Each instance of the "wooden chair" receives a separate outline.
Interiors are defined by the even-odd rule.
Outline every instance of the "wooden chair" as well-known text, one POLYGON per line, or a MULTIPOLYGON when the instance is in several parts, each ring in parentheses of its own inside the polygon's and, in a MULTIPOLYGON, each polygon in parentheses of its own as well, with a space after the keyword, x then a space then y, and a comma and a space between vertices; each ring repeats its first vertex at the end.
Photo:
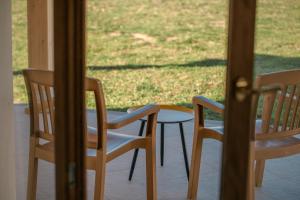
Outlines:
MULTIPOLYGON (((260 187, 262 183, 265 164, 265 160, 289 156, 295 154, 300 153, 300 139, 294 136, 300 133, 300 75, 300 70, 293 70, 262 75, 258 76, 255 83, 255 89, 262 91, 266 88, 274 86, 279 86, 280 90, 265 92, 260 95, 254 95, 253 102, 253 115, 252 126, 255 133, 251 142, 251 164, 253 168, 249 173, 250 177, 249 184, 249 199, 254 199, 254 186, 260 187), (262 111, 257 111, 258 99, 262 100, 262 111)), ((197 198, 197 193, 199 178, 201 155, 203 140, 207 138, 217 140, 223 142, 223 129, 216 130, 205 127, 204 120, 203 109, 206 108, 218 113, 223 114, 224 107, 221 103, 214 102, 204 97, 199 96, 193 98, 195 113, 194 138, 192 156, 192 161, 190 171, 190 179, 187 198, 194 200, 197 198)))
MULTIPOLYGON (((101 84, 97 79, 86 78, 86 91, 93 93, 95 97, 97 118, 97 128, 88 128, 87 133, 87 144, 86 165, 87 169, 95 170, 95 187, 94 200, 103 200, 104 196, 105 175, 106 163, 127 152, 132 149, 141 148, 145 149, 146 153, 147 194, 147 200, 155 200, 157 195, 156 189, 155 138, 157 115, 159 107, 155 105, 149 105, 139 109, 129 114, 120 117, 108 123, 107 118, 104 97, 101 84), (148 116, 147 128, 145 137, 132 136, 111 132, 106 129, 117 129, 129 124, 145 116, 148 116)), ((30 137, 29 168, 28 174, 27 199, 32 200, 36 198, 37 175, 38 161, 40 159, 55 163, 54 146, 55 138, 54 115, 55 110, 54 105, 53 72, 29 69, 23 71, 29 98, 31 130, 30 137)))

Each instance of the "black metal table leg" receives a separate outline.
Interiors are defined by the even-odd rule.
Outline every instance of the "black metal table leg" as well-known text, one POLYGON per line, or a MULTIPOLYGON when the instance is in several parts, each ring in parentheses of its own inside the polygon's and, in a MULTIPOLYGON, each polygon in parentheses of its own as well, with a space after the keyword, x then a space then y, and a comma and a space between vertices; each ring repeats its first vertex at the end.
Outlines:
POLYGON ((160 145, 161 143, 160 150, 160 154, 161 166, 165 165, 164 164, 164 123, 161 123, 161 141, 160 145))
MULTIPOLYGON (((133 174, 137 158, 139 149, 135 149, 132 162, 131 165, 129 176, 129 181, 133 180, 132 179, 133 174)), ((146 121, 142 121, 141 124, 139 132, 139 134, 137 135, 142 136, 143 134, 143 132, 146 121)))
POLYGON ((179 123, 180 131, 182 145, 184 158, 186 171, 187 177, 188 181, 189 179, 189 165, 188 160, 186 147, 184 134, 183 125, 182 123, 179 123))

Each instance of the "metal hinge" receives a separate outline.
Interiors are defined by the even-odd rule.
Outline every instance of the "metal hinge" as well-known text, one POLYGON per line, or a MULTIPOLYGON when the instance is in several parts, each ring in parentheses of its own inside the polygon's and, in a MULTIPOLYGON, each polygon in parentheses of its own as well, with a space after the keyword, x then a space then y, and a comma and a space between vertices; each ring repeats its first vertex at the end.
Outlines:
POLYGON ((69 188, 74 188, 76 183, 75 179, 76 177, 75 172, 76 174, 76 164, 74 162, 70 162, 72 163, 69 163, 68 172, 68 184, 69 188))

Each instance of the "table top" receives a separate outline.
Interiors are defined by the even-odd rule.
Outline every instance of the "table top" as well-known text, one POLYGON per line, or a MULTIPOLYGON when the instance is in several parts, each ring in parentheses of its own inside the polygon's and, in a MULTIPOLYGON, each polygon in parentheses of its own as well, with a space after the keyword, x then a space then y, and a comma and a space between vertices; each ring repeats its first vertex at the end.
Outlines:
MULTIPOLYGON (((193 110, 182 106, 172 105, 158 105, 160 106, 160 110, 158 114, 157 124, 158 123, 180 123, 189 121, 193 120, 194 116, 193 114, 193 110)), ((129 112, 129 113, 143 106, 138 106, 136 107, 130 108, 126 111, 129 112)), ((146 117, 141 119, 142 121, 146 121, 147 119, 146 117)))

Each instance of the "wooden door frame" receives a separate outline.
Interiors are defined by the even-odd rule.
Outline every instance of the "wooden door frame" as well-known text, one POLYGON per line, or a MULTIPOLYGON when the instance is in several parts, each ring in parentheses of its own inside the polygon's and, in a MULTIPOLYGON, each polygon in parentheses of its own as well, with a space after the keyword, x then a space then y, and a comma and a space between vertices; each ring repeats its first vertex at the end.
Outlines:
POLYGON ((254 197, 248 197, 249 191, 249 177, 251 169, 250 157, 251 157, 250 147, 252 138, 251 137, 250 125, 251 117, 251 95, 248 95, 245 100, 239 101, 236 97, 236 84, 239 78, 243 78, 246 84, 244 89, 248 92, 252 90, 254 59, 255 26, 256 4, 256 0, 230 0, 229 13, 228 54, 228 59, 226 87, 225 120, 224 129, 225 133, 224 137, 222 175, 221 186, 221 200, 242 200, 251 199, 254 197))
POLYGON ((55 152, 56 174, 56 199, 60 200, 67 199, 86 199, 85 161, 85 128, 86 124, 85 113, 85 103, 84 84, 86 64, 85 61, 86 44, 85 35, 86 28, 85 19, 85 0, 54 0, 54 42, 55 86, 55 152))

